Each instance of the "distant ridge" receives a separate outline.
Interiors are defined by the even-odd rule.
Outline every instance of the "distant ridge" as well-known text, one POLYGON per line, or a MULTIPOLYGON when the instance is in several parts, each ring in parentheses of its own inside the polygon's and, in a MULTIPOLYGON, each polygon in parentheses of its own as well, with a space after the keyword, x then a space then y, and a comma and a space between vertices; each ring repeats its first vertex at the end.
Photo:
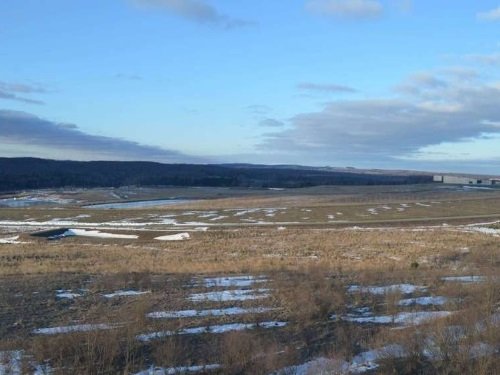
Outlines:
POLYGON ((393 173, 378 170, 371 173, 354 169, 342 171, 334 168, 279 165, 281 166, 242 164, 165 164, 153 162, 105 161, 67 161, 30 158, 0 158, 0 191, 45 188, 74 187, 114 187, 135 185, 140 186, 203 186, 222 187, 289 188, 328 185, 382 185, 428 183, 432 182, 432 174, 409 172, 405 174, 400 171, 393 173))

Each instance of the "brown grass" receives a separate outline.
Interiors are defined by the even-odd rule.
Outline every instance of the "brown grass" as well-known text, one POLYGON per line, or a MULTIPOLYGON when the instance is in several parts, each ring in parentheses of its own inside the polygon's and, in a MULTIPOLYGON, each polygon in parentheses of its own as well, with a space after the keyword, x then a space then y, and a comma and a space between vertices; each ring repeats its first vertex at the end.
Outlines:
MULTIPOLYGON (((321 225, 317 228, 297 227, 279 231, 272 227, 212 229, 206 232, 193 232, 191 240, 180 242, 161 242, 154 239, 161 231, 136 231, 139 240, 110 240, 86 238, 69 238, 59 241, 49 241, 23 234, 20 239, 30 243, 0 246, 0 350, 24 349, 28 356, 24 361, 27 369, 31 360, 50 363, 58 374, 127 374, 146 369, 152 364, 166 367, 218 363, 224 367, 218 373, 237 374, 267 374, 277 369, 323 356, 336 359, 328 373, 338 373, 341 360, 349 360, 362 351, 390 344, 401 344, 407 355, 403 358, 387 358, 381 361, 380 374, 449 374, 460 373, 493 374, 500 365, 498 355, 475 356, 476 345, 482 342, 498 349, 500 327, 490 318, 500 310, 498 238, 478 233, 465 233, 456 227, 344 229, 321 225), (269 299, 234 303, 192 303, 185 298, 191 293, 208 291, 192 281, 206 275, 234 275, 238 274, 267 275, 272 295, 269 299), (370 307, 375 314, 391 315, 401 311, 449 309, 456 312, 449 318, 427 323, 417 327, 394 330, 387 326, 359 325, 331 319, 331 315, 344 316, 354 307, 370 307), (400 308, 397 303, 404 295, 392 293, 382 296, 346 292, 349 284, 384 285, 403 282, 427 286, 429 295, 450 297, 446 306, 400 308), (237 322, 250 323, 280 319, 289 323, 286 328, 216 334, 175 336, 146 343, 136 340, 140 333, 237 322), (249 307, 266 306, 277 309, 266 314, 162 320, 153 320, 146 317, 147 312, 167 310, 221 308, 231 306, 249 307), (51 336, 35 336, 32 329, 83 323, 120 323, 119 329, 51 336), (486 282, 471 285, 441 281, 442 275, 486 275, 486 282), (147 290, 153 292, 141 297, 106 299, 101 295, 121 289, 147 290), (55 289, 85 290, 82 297, 73 301, 57 300, 55 289), (421 352, 432 338, 437 359, 431 360, 421 352), (450 334, 450 327, 460 327, 466 334, 458 338, 450 334)), ((287 204, 295 206, 286 219, 308 214, 315 219, 337 210, 353 215, 389 198, 381 190, 372 202, 341 202, 347 195, 320 198, 268 197, 218 201, 217 208, 287 204)), ((170 212, 170 210, 101 212, 80 210, 7 210, 4 217, 69 217, 88 212, 95 216, 87 220, 114 220, 170 212)), ((480 201, 475 198, 462 202, 450 200, 441 213, 472 212, 494 212, 497 197, 480 201)), ((417 216, 427 209, 414 207, 417 216)), ((414 201, 423 201, 420 194, 414 201)), ((197 203, 199 208, 208 203, 197 203)))
POLYGON ((44 239, 26 238, 32 243, 17 245, 1 245, 0 250, 0 275, 39 274, 68 272, 87 273, 127 273, 131 271, 138 273, 174 273, 261 272, 284 269, 292 270, 317 263, 328 268, 342 267, 347 270, 366 270, 384 267, 390 270, 410 269, 415 261, 419 266, 417 271, 444 268, 458 268, 465 258, 469 267, 480 268, 498 261, 497 242, 495 237, 436 228, 422 231, 403 230, 371 230, 367 231, 290 229, 283 231, 272 229, 245 229, 192 233, 192 240, 180 242, 163 242, 147 239, 135 241, 70 238, 59 241, 48 241, 44 239))

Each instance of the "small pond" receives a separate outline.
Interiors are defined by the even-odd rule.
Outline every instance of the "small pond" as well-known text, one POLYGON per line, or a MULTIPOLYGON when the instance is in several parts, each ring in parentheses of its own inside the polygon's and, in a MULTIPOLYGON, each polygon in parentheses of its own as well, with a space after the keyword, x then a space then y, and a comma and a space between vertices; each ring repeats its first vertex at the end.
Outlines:
POLYGON ((192 202, 192 200, 180 199, 162 199, 160 200, 147 200, 141 201, 123 202, 96 204, 84 206, 84 208, 101 209, 118 209, 141 208, 145 208, 158 206, 171 205, 178 205, 192 202))

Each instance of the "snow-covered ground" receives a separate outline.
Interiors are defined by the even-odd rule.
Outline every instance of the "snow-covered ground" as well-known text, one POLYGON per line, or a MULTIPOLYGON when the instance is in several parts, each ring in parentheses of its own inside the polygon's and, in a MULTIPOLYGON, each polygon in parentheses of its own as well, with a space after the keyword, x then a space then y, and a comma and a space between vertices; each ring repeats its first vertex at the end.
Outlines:
POLYGON ((356 355, 346 367, 347 372, 352 373, 365 373, 365 372, 377 369, 379 366, 377 362, 381 359, 390 357, 391 358, 403 358, 406 354, 404 349, 401 345, 393 344, 392 345, 388 345, 381 348, 369 350, 356 355))
POLYGON ((240 289, 211 292, 191 294, 188 298, 191 301, 197 302, 208 301, 241 301, 267 298, 271 295, 269 293, 270 289, 262 288, 256 290, 252 289, 240 289))
POLYGON ((369 323, 374 324, 393 324, 407 326, 419 325, 432 320, 450 316, 453 313, 449 311, 420 311, 416 312, 402 312, 392 315, 383 315, 361 316, 355 316, 349 315, 341 318, 342 320, 355 323, 365 324, 369 323))
POLYGON ((137 340, 144 342, 148 342, 155 339, 160 339, 166 337, 178 335, 216 334, 220 334, 233 331, 239 331, 260 328, 266 329, 286 327, 287 322, 273 321, 265 321, 267 322, 253 323, 234 323, 217 325, 185 328, 175 331, 161 331, 138 335, 137 340))
POLYGON ((54 238, 60 238, 76 236, 87 237, 99 238, 110 239, 110 238, 117 239, 137 239, 138 235, 115 234, 111 233, 102 232, 98 230, 74 229, 69 229, 60 235, 54 236, 54 238))
POLYGON ((15 236, 13 236, 4 238, 0 238, 0 244, 18 244, 27 243, 25 242, 19 241, 19 236, 17 235, 15 236))
POLYGON ((337 361, 333 359, 329 359, 324 357, 319 357, 301 364, 287 367, 274 372, 269 375, 300 375, 323 374, 341 374, 343 369, 347 366, 347 362, 343 361, 337 361))
POLYGON ((115 292, 107 294, 103 294, 103 297, 107 298, 124 297, 137 296, 151 293, 151 291, 145 291, 125 290, 120 290, 115 292))
POLYGON ((202 284, 206 287, 247 287, 251 286, 256 283, 261 283, 269 281, 265 276, 262 275, 258 276, 244 275, 242 276, 234 276, 212 277, 207 277, 203 279, 202 284))
POLYGON ((223 215, 219 215, 221 216, 217 216, 209 219, 209 221, 217 221, 222 220, 228 217, 229 216, 223 215))
POLYGON ((437 305, 443 305, 447 303, 448 299, 447 297, 439 296, 425 296, 423 297, 422 297, 403 299, 398 302, 399 307, 400 306, 405 306, 418 305, 422 306, 437 305))
MULTIPOLYGON (((284 368, 273 373, 270 375, 287 375, 291 374, 298 375, 327 374, 360 374, 374 371, 380 367, 379 362, 384 359, 392 359, 405 358, 409 356, 408 352, 402 345, 396 344, 390 344, 376 349, 372 349, 362 352, 355 356, 349 361, 342 359, 319 357, 308 361, 302 364, 284 368)), ((474 358, 491 355, 498 353, 498 349, 487 343, 479 342, 474 344, 469 348, 465 348, 461 349, 464 355, 474 358)), ((430 360, 439 360, 441 356, 439 347, 436 347, 432 339, 428 338, 421 355, 430 360)))
POLYGON ((425 291, 428 289, 424 286, 418 286, 411 284, 393 284, 395 285, 379 286, 366 286, 352 285, 348 287, 347 291, 351 293, 357 292, 374 294, 375 295, 381 295, 389 293, 393 293, 398 292, 404 294, 409 294, 413 293, 417 291, 425 291))
POLYGON ((423 207, 430 207, 433 205, 429 204, 427 204, 418 202, 416 203, 415 204, 415 205, 423 207))
POLYGON ((10 375, 8 374, 17 375, 22 375, 22 360, 23 352, 19 350, 13 350, 11 351, 0 351, 0 375, 10 375))
POLYGON ((44 328, 40 328, 33 330, 33 334, 46 335, 51 335, 72 333, 79 332, 86 332, 102 330, 106 330, 113 329, 117 327, 117 325, 103 324, 79 324, 81 325, 60 326, 44 328))
POLYGON ((165 241, 180 241, 187 240, 190 238, 190 234, 185 232, 184 233, 180 233, 171 235, 167 235, 163 236, 155 237, 156 240, 165 241))
POLYGON ((218 309, 198 310, 190 310, 168 311, 161 311, 148 313, 146 316, 150 318, 157 319, 164 319, 187 318, 203 317, 216 316, 228 316, 248 314, 258 314, 267 312, 275 310, 274 308, 262 307, 249 308, 233 307, 218 309))
POLYGON ((491 228, 489 227, 473 226, 469 226, 468 229, 473 232, 476 232, 491 235, 498 237, 500 236, 500 229, 491 228))
POLYGON ((59 289, 61 290, 56 290, 56 298, 61 299, 69 299, 71 300, 80 297, 82 297, 83 294, 74 292, 71 290, 59 289))
POLYGON ((353 357, 351 361, 347 361, 342 359, 332 359, 321 357, 311 360, 303 364, 284 368, 275 372, 270 375, 286 375, 290 374, 299 375, 326 374, 347 374, 351 373, 358 374, 363 373, 377 369, 379 366, 377 362, 383 358, 400 358, 406 356, 403 346, 393 344, 381 348, 369 350, 361 353, 353 357))
POLYGON ((172 375, 179 374, 207 372, 218 370, 222 367, 218 364, 210 364, 208 365, 203 365, 172 367, 168 368, 160 367, 155 367, 153 366, 146 370, 141 371, 133 375, 172 375))
POLYGON ((478 283, 486 281, 486 277, 484 276, 473 275, 469 275, 467 276, 450 276, 442 277, 441 280, 448 282, 471 283, 478 283))
POLYGON ((12 350, 8 351, 0 351, 0 375, 24 375, 28 374, 37 375, 51 375, 55 373, 49 365, 36 363, 31 355, 27 355, 23 350, 12 350))

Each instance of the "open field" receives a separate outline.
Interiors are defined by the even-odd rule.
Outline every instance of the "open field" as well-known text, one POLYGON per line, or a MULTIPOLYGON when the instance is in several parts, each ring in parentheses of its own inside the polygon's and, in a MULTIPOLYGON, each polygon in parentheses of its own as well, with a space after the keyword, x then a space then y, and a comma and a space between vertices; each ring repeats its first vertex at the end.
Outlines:
POLYGON ((0 223, 3 228, 13 227, 17 230, 52 227, 79 226, 90 228, 105 227, 109 228, 161 230, 202 227, 221 228, 251 226, 315 226, 324 227, 347 226, 362 224, 420 222, 446 223, 456 220, 466 221, 477 218, 500 218, 500 189, 481 190, 441 185, 412 186, 354 187, 349 191, 346 187, 331 187, 290 190, 260 190, 256 192, 251 189, 188 189, 183 193, 178 189, 161 189, 157 191, 150 189, 133 190, 125 195, 129 197, 134 191, 136 200, 161 198, 160 193, 169 194, 162 196, 188 199, 188 203, 144 208, 107 210, 81 207, 96 202, 95 198, 110 194, 116 196, 113 201, 120 202, 119 195, 114 190, 80 191, 77 199, 69 198, 73 193, 44 193, 53 199, 65 203, 54 206, 37 206, 22 208, 3 208, 0 223), (214 195, 224 194, 226 190, 228 196, 211 199, 214 195), (192 194, 197 191, 196 199, 192 194))
MULTIPOLYGON (((260 374, 345 374, 350 373, 447 374, 462 373, 495 374, 500 364, 500 191, 445 190, 425 185, 409 187, 369 187, 291 191, 249 192, 196 201, 186 205, 123 210, 105 210, 82 208, 84 204, 103 201, 102 190, 85 192, 87 198, 51 207, 0 208, 0 374, 164 374, 183 373, 260 374)), ((139 199, 173 197, 190 198, 189 193, 166 195, 150 191, 139 199)))

